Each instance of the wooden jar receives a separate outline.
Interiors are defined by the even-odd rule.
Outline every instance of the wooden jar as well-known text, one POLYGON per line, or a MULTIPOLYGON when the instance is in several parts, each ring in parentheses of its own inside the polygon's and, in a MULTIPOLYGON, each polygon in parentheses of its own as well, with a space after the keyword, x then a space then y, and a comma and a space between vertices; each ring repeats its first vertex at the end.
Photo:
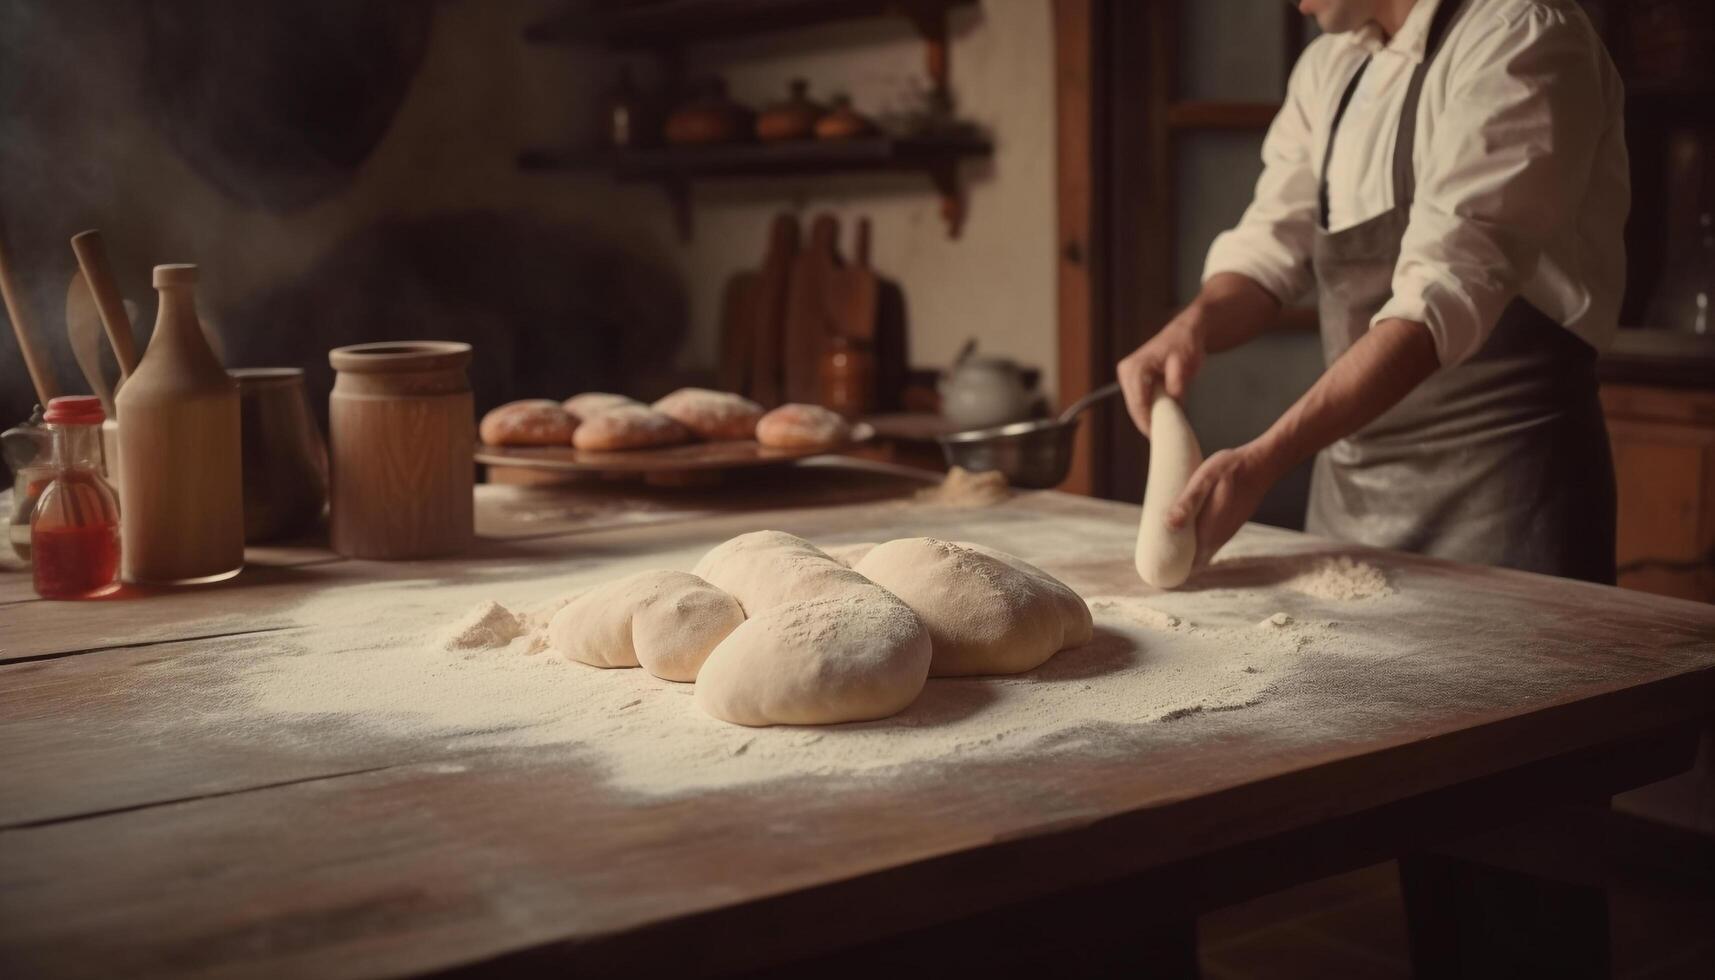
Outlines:
POLYGON ((472 353, 469 344, 437 341, 367 343, 333 349, 328 358, 337 375, 330 399, 331 502, 330 535, 333 550, 352 558, 399 560, 452 555, 467 549, 474 537, 474 409, 466 369, 472 353))

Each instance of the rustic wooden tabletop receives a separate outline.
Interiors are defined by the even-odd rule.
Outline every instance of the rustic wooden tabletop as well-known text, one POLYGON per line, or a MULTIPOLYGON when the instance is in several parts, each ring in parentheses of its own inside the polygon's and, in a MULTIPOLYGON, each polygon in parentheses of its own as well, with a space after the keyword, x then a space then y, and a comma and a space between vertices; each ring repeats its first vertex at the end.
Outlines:
MULTIPOLYGON (((479 488, 479 549, 458 561, 383 564, 342 560, 314 545, 254 549, 245 574, 220 586, 79 603, 38 602, 20 570, 0 571, 0 966, 9 975, 159 974, 369 976, 494 967, 709 974, 771 965, 1048 896, 1141 880, 1180 915, 1510 819, 1545 805, 1606 795, 1685 767, 1694 723, 1715 706, 1715 608, 1547 578, 1346 547, 1256 526, 1183 593, 1153 593, 1131 571, 1136 508, 1045 492, 968 510, 911 501, 919 478, 878 466, 827 463, 710 489, 634 491, 614 484, 479 488), (307 647, 327 601, 373 596, 375 621, 403 615, 403 597, 552 581, 573 589, 650 560, 682 566, 725 537, 765 526, 832 543, 926 533, 993 544, 1044 565, 1093 601, 1099 642, 1058 656, 1038 677, 930 683, 942 711, 863 726, 863 738, 929 744, 920 728, 941 723, 954 735, 984 711, 1106 700, 1085 724, 1044 713, 1041 733, 1014 727, 1003 744, 950 741, 960 752, 852 767, 807 765, 724 782, 717 767, 676 792, 614 775, 595 734, 579 745, 373 725, 359 708, 310 716, 269 713, 247 698, 249 678, 320 655, 337 690, 343 662, 307 647), (1314 625, 1243 703, 1127 720, 1111 712, 1134 692, 1135 664, 1201 638, 1216 652, 1257 630, 1314 625), (1385 574, 1388 597, 1357 601, 1289 584, 1343 559, 1385 574), (1128 609, 1147 629, 1129 632, 1114 618, 1128 609)), ((800 729, 749 734, 760 753, 780 739, 825 736, 800 729)), ((709 722, 711 740, 752 733, 709 722)))

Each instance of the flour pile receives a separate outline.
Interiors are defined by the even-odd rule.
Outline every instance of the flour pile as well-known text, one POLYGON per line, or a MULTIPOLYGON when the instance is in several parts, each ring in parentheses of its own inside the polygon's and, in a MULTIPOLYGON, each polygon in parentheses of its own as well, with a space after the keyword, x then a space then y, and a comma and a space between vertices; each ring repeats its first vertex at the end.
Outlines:
MULTIPOLYGON (((488 569, 491 581, 452 585, 425 580, 349 587, 315 597, 296 614, 307 627, 253 643, 256 659, 235 677, 222 711, 235 728, 267 715, 269 730, 292 723, 307 741, 402 742, 429 754, 481 748, 548 748, 596 765, 617 788, 654 796, 812 775, 859 774, 966 759, 1078 750, 1100 745, 1110 726, 1151 724, 1258 704, 1313 656, 1366 657, 1360 633, 1339 627, 1337 602, 1278 590, 1090 596, 1096 637, 1026 674, 994 678, 934 678, 906 711, 885 720, 817 728, 742 728, 713 719, 692 704, 693 685, 658 680, 642 670, 604 670, 566 661, 544 650, 547 624, 569 596, 593 584, 650 567, 691 568, 702 548, 637 560, 589 563, 544 579, 541 567, 488 569)), ((1394 592, 1346 589, 1386 603, 1394 592)))

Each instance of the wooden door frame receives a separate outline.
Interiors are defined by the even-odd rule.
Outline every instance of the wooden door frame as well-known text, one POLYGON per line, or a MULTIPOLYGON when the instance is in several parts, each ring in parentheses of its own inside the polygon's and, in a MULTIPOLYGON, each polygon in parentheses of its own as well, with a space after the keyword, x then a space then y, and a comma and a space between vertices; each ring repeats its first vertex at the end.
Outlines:
MULTIPOLYGON (((1267 129, 1279 107, 1268 103, 1175 102, 1180 0, 1053 0, 1056 93, 1057 169, 1058 394, 1064 405, 1113 379, 1115 363, 1160 328, 1174 312, 1176 276, 1173 151, 1175 132, 1197 130, 1267 129)), ((1148 449, 1121 406, 1090 412, 1078 440, 1071 474, 1061 490, 1136 501, 1141 495, 1148 449)), ((1288 72, 1303 44, 1303 18, 1287 6, 1284 36, 1288 72)), ((1282 322, 1292 329, 1315 329, 1314 316, 1291 310, 1282 322)))
MULTIPOLYGON (((1166 223, 1171 162, 1166 134, 1172 63, 1166 47, 1175 27, 1175 3, 1162 0, 1053 0, 1056 80, 1058 255, 1058 392, 1063 405, 1114 379, 1114 363, 1159 327, 1172 296, 1171 224, 1166 223), (1156 215, 1160 223, 1125 219, 1136 215, 1156 215)), ((1141 484, 1145 447, 1121 406, 1116 402, 1088 415, 1078 437, 1072 472, 1061 490, 1108 497, 1141 484)))

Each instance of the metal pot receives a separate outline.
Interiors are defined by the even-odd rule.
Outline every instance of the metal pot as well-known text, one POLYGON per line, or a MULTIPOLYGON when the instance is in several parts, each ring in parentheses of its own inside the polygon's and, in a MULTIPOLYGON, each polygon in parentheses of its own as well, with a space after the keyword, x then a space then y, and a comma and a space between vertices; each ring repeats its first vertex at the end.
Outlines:
POLYGON ((1121 389, 1117 382, 1091 392, 1072 405, 1057 418, 1029 421, 950 434, 938 437, 946 462, 971 472, 1000 471, 1015 488, 1050 489, 1064 481, 1069 471, 1080 415, 1093 404, 1117 394, 1121 389))

